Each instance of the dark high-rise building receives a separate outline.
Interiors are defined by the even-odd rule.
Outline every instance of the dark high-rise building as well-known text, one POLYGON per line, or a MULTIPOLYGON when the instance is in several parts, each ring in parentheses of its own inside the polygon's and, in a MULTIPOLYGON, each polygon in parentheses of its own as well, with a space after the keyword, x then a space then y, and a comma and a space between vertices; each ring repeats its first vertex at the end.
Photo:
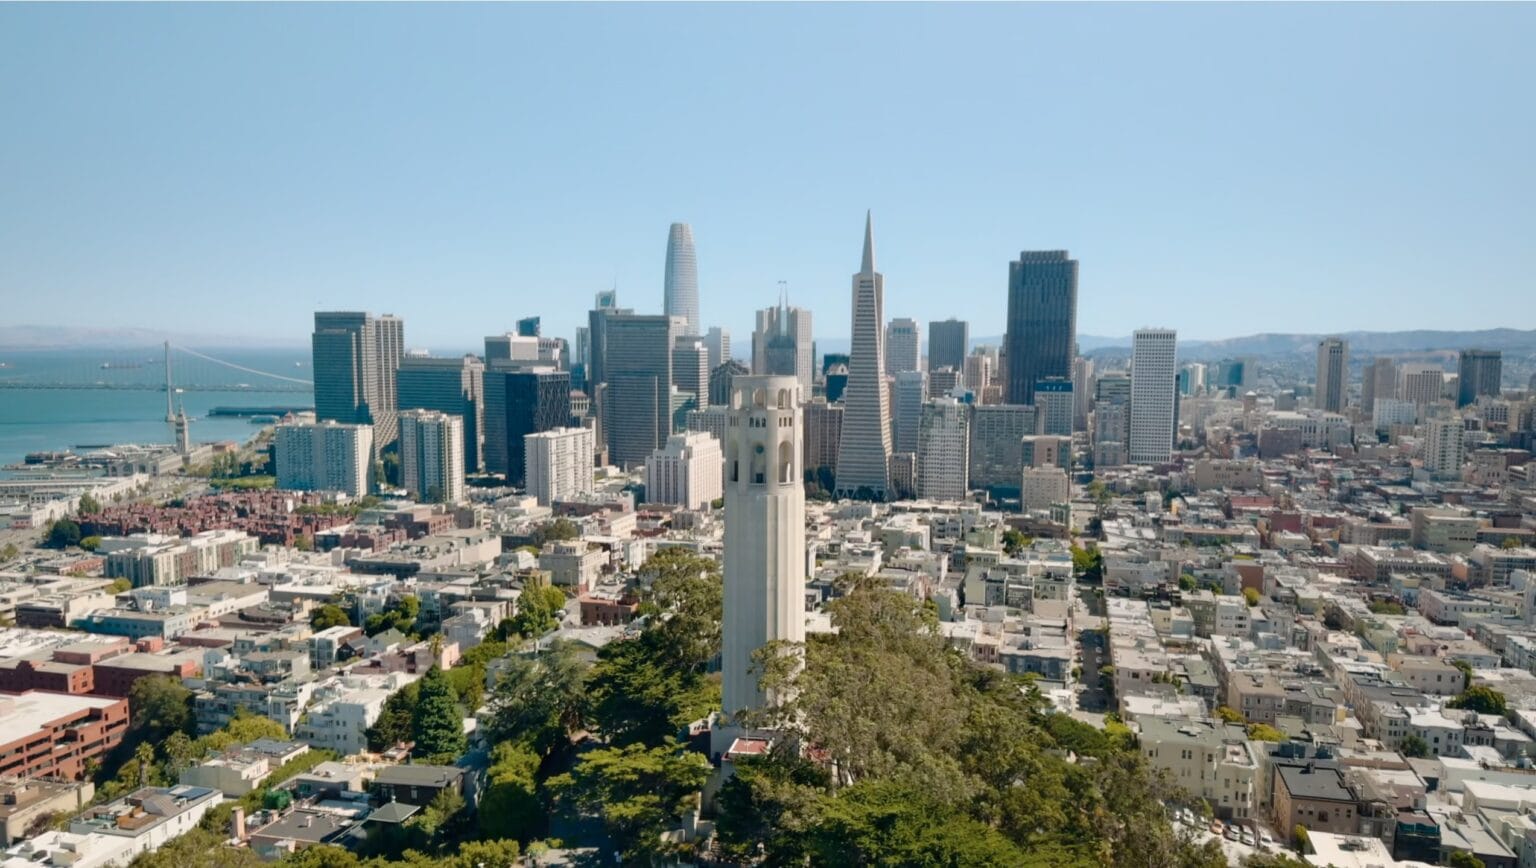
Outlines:
POLYGON ((547 366, 527 367, 505 362, 493 362, 484 372, 485 394, 485 466, 488 471, 504 474, 509 484, 521 487, 525 481, 525 435, 567 426, 570 420, 570 374, 547 366))
POLYGON ((541 318, 537 316, 520 319, 516 322, 516 335, 524 337, 540 337, 541 318))
POLYGON ((388 315, 377 317, 367 312, 315 312, 312 346, 317 421, 333 421, 350 424, 369 424, 373 426, 373 446, 375 454, 395 441, 398 431, 395 375, 403 352, 403 320, 388 315))
POLYGON ((1459 357, 1457 406, 1462 407, 1474 403, 1479 397, 1488 396, 1498 397, 1501 393, 1502 365, 1502 352, 1494 350, 1467 349, 1461 351, 1459 357))
POLYGON ((1036 384, 1050 377, 1071 378, 1074 353, 1078 274, 1078 261, 1070 259, 1066 250, 1022 252, 1019 259, 1010 263, 1008 308, 1005 347, 1007 358, 1007 404, 1033 404, 1036 384))
POLYGON ((585 374, 589 389, 606 381, 607 369, 607 320, 615 316, 632 315, 632 310, 618 308, 615 290, 597 292, 594 307, 589 313, 588 336, 588 367, 585 374))
POLYGON ((1327 412, 1341 413, 1345 410, 1348 385, 1348 345, 1344 340, 1337 338, 1326 338, 1319 342, 1317 353, 1317 367, 1314 406, 1327 412))
POLYGON ((963 370, 968 347, 968 322, 954 319, 941 321, 930 321, 929 328, 927 370, 932 371, 946 367, 963 370))
POLYGON ((606 388, 600 409, 601 422, 612 461, 621 466, 633 467, 643 463, 651 452, 665 443, 672 431, 673 348, 685 325, 681 317, 624 314, 605 317, 606 388))
POLYGON ((746 365, 734 359, 730 359, 717 366, 710 372, 708 389, 710 406, 728 407, 731 391, 731 384, 735 377, 752 373, 746 365))
POLYGON ((461 358, 436 358, 406 357, 401 361, 397 374, 397 402, 400 410, 417 409, 434 410, 463 418, 463 470, 467 473, 481 472, 484 396, 483 392, 484 364, 474 356, 468 355, 461 358))

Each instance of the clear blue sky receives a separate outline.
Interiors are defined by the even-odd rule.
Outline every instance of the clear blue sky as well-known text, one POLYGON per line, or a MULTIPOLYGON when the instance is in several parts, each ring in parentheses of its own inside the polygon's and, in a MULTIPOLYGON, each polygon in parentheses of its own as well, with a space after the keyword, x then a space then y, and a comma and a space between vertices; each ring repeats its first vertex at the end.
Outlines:
POLYGON ((845 338, 865 208, 872 208, 888 316, 969 318, 975 335, 1001 333, 1008 261, 1022 248, 1068 248, 1081 262, 1079 331, 1110 336, 1155 323, 1199 339, 1269 331, 1536 326, 1529 300, 1536 294, 1536 5, 1016 5, 200 6, 174 5, 0 5, 0 319, 13 323, 157 326, 180 331, 257 334, 306 341, 314 308, 365 308, 405 316, 410 346, 469 347, 525 315, 542 314, 546 333, 571 335, 597 291, 617 281, 622 305, 658 313, 668 223, 690 221, 698 243, 703 320, 729 327, 743 351, 754 309, 772 303, 779 279, 816 315, 818 336, 845 338))

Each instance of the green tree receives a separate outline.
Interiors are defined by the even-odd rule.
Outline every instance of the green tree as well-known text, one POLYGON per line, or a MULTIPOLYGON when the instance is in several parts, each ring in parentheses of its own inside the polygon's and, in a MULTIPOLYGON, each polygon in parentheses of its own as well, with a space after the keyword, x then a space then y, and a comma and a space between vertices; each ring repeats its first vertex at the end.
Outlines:
POLYGON ((1473 668, 1469 662, 1463 659, 1458 658, 1450 661, 1451 665, 1459 670, 1463 676, 1463 691, 1471 687, 1473 676, 1473 668))
POLYGON ((321 631, 337 626, 351 626, 351 619, 346 610, 335 604, 327 603, 314 610, 311 615, 311 628, 317 631, 321 631))
POLYGON ((1447 860, 1447 865, 1451 868, 1486 868, 1485 862, 1470 851, 1458 850, 1452 852, 1447 860))
POLYGON ((54 548, 65 548, 77 545, 82 537, 80 526, 75 522, 66 518, 61 518, 51 524, 47 533, 46 544, 54 548))
POLYGON ((99 514, 102 510, 102 504, 90 493, 86 493, 81 495, 78 502, 77 511, 79 515, 86 516, 99 514))
POLYGON ((373 636, 394 628, 407 635, 416 635, 417 622, 420 616, 420 601, 416 596, 407 594, 393 601, 382 611, 368 617, 364 625, 365 635, 373 636))
POLYGON ((102 539, 99 535, 90 535, 82 538, 79 543, 80 547, 86 551, 95 552, 100 546, 102 539))
POLYGON ((535 529, 532 534, 533 544, 541 549, 546 542, 572 541, 581 538, 581 527, 569 518, 560 517, 535 529))
POLYGON ((1449 701, 1447 705, 1452 708, 1471 710, 1481 714, 1505 715, 1507 711, 1507 703, 1504 694, 1485 685, 1475 685, 1464 690, 1461 694, 1449 701))
POLYGON ((1404 757, 1415 758, 1427 758, 1431 756, 1429 744, 1422 738, 1416 735, 1410 734, 1403 739, 1398 750, 1404 757))
POLYGON ((1001 833, 933 799, 929 793, 915 785, 885 781, 861 782, 825 802, 816 823, 810 828, 806 847, 812 864, 886 866, 935 865, 972 866, 1014 866, 1022 864, 1025 854, 1001 833))
POLYGON ((1246 723, 1246 719, 1242 713, 1225 705, 1220 705, 1215 710, 1215 715, 1221 720, 1228 723, 1237 723, 1242 724, 1246 723))
POLYGON ((1074 571, 1080 580, 1092 584, 1103 582, 1103 562, 1102 555, 1097 548, 1087 549, 1074 544, 1071 549, 1074 571))
POLYGON ((601 815, 606 831, 626 858, 641 861, 667 853, 659 836, 673 826, 708 779, 712 769, 706 757, 683 749, 671 738, 654 747, 639 744, 594 750, 583 755, 571 772, 550 779, 547 786, 557 799, 589 814, 601 815))
POLYGON ((202 756, 202 752, 186 732, 177 731, 170 734, 161 744, 161 752, 171 776, 178 777, 181 771, 192 766, 202 756))
POLYGON ((1260 601, 1261 595, 1257 589, 1251 588, 1244 588, 1242 593, 1248 607, 1256 607, 1260 601))
POLYGON ((1506 536, 1501 542, 1501 549, 1508 550, 1520 548, 1521 544, 1520 540, 1516 537, 1512 536, 1506 536))
POLYGON ((1309 846, 1309 836, 1308 831, 1304 824, 1297 823, 1293 829, 1293 842, 1297 850, 1305 854, 1309 846))
POLYGON ((1002 542, 1005 552, 1010 555, 1015 554, 1029 547, 1033 542, 1032 538, 1016 528, 1009 527, 1004 533, 1002 542))
POLYGON ((1249 723, 1247 730, 1249 738, 1256 741, 1275 742, 1284 742, 1288 740, 1286 735, 1279 729, 1264 723, 1249 723))
POLYGON ((153 744, 149 742, 141 742, 134 751, 134 764, 136 771, 138 787, 146 787, 153 783, 156 769, 155 758, 155 750, 153 744))
POLYGON ((478 817, 480 836, 489 839, 508 838, 526 842, 532 838, 542 824, 544 813, 538 794, 537 774, 540 764, 540 755, 522 743, 504 742, 495 747, 492 753, 492 764, 488 771, 486 788, 479 807, 478 817))
POLYGON ((135 680, 129 690, 129 704, 132 729, 146 740, 157 743, 176 732, 190 732, 193 724, 192 709, 193 693, 177 679, 162 675, 151 675, 135 680))
POLYGON ((123 593, 131 589, 132 585, 131 581, 125 578, 120 578, 112 581, 107 587, 107 592, 114 595, 123 593))
POLYGON ((539 582, 534 582, 525 587, 517 599, 516 614, 507 622, 508 632, 528 639, 541 636, 560 626, 560 617, 567 601, 566 595, 559 588, 539 582))
POLYGON ((718 684, 694 670, 677 668, 672 662, 673 652, 657 641, 658 631, 650 629, 637 638, 612 642, 602 648, 588 678, 587 693, 592 723, 612 742, 621 745, 637 742, 652 745, 659 744, 690 722, 702 718, 719 706, 718 684))
POLYGON ((450 762, 465 752, 468 744, 463 730, 463 716, 455 693, 447 677, 438 666, 433 665, 419 681, 418 698, 411 717, 411 731, 415 745, 413 756, 438 761, 450 762))
POLYGON ((550 754, 558 748, 569 745, 569 736, 583 726, 587 713, 586 666, 568 643, 557 642, 538 656, 509 658, 491 694, 489 732, 494 742, 517 741, 530 747, 541 756, 550 754))
POLYGON ((412 731, 413 713, 417 703, 420 681, 407 685, 391 694, 386 700, 378 718, 366 733, 369 750, 377 752, 387 750, 398 744, 412 741, 412 731))
POLYGON ((1196 590, 1197 586, 1197 581, 1194 575, 1187 573, 1182 573, 1178 581, 1180 590, 1184 592, 1192 592, 1196 590))

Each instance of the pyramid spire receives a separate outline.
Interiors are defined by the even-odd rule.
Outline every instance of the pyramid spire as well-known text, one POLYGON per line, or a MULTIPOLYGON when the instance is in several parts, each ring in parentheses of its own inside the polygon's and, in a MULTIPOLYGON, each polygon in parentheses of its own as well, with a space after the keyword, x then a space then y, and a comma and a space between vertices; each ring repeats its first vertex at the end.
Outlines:
POLYGON ((874 253, 872 235, 872 219, 871 212, 867 210, 866 215, 866 228, 864 242, 862 264, 860 274, 874 274, 874 253))

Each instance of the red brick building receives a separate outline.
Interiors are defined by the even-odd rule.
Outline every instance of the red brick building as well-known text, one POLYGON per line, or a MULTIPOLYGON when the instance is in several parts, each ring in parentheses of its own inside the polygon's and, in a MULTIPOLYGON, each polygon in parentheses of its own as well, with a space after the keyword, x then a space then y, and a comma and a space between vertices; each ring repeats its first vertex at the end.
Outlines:
POLYGON ((129 722, 129 708, 126 699, 74 695, 44 691, 28 691, 21 693, 0 693, 0 719, 4 724, 0 731, 0 777, 64 777, 78 780, 85 776, 87 762, 108 752, 121 741, 129 722))

